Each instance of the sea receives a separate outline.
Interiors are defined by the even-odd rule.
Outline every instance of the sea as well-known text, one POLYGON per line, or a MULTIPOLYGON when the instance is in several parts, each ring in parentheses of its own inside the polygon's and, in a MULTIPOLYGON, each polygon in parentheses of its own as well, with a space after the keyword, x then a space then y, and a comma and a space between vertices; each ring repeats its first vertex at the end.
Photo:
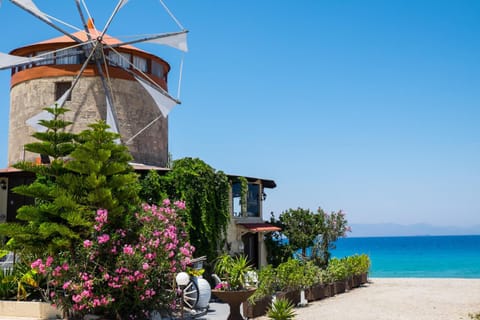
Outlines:
POLYGON ((355 254, 368 254, 371 260, 370 277, 395 277, 434 278, 480 278, 480 235, 463 236, 419 236, 397 237, 349 237, 339 239, 336 243, 336 249, 332 250, 332 256, 339 258, 355 254))

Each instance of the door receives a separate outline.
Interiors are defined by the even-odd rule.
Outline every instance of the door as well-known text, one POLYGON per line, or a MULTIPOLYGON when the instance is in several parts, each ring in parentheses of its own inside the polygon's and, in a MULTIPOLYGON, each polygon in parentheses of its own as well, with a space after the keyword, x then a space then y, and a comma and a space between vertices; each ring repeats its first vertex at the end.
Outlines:
POLYGON ((258 268, 259 267, 258 260, 259 262, 258 252, 259 254, 258 234, 256 233, 248 233, 242 236, 242 241, 244 244, 244 253, 247 257, 251 263, 251 264, 254 268, 258 268))

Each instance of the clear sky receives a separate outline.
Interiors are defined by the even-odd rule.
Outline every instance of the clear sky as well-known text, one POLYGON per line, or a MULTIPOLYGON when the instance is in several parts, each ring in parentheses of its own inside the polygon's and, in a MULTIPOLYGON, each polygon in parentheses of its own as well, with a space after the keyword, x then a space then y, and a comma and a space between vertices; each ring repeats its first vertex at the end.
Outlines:
MULTIPOLYGON (((480 0, 367 0, 231 1, 167 0, 167 6, 189 32, 189 52, 185 55, 180 99, 184 102, 170 113, 170 151, 175 159, 188 156, 200 158, 215 168, 227 173, 274 179, 278 188, 268 191, 264 211, 279 213, 289 208, 303 207, 315 210, 319 206, 328 211, 344 209, 350 223, 426 223, 442 226, 467 226, 480 223, 480 0)), ((180 30, 164 11, 158 0, 130 0, 114 21, 108 33, 113 36, 174 31, 180 30)), ((15 48, 61 35, 8 2, 3 0, 0 13, 3 34, 0 39, 0 51, 6 53, 15 48)), ((9 102, 9 70, 0 72, 0 167, 7 166, 7 149, 9 102)), ((47 13, 81 27, 73 1, 35 0, 36 5, 47 13)), ((171 61, 170 91, 176 96, 181 54, 163 46, 138 46, 171 61)), ((91 1, 86 2, 98 26, 103 26, 117 1, 91 1)))

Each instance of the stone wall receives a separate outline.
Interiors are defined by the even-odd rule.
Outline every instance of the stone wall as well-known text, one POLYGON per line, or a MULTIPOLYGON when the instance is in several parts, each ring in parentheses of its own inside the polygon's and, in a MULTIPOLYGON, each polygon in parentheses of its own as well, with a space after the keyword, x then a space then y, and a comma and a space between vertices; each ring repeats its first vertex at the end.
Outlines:
MULTIPOLYGON (((45 106, 52 106, 55 101, 55 82, 73 81, 72 77, 64 76, 59 77, 30 80, 15 85, 11 90, 8 159, 10 165, 22 160, 35 161, 37 155, 24 152, 23 145, 35 141, 30 135, 35 131, 26 124, 26 120, 39 113, 45 106)), ((133 80, 110 79, 114 102, 122 144, 140 131, 161 114, 152 99, 139 83, 133 80)), ((68 129, 74 132, 79 132, 87 128, 87 126, 97 120, 106 118, 106 97, 99 77, 82 77, 73 90, 71 98, 64 106, 71 110, 64 117, 74 123, 68 129)), ((134 158, 134 162, 152 165, 165 166, 168 159, 168 119, 162 116, 127 145, 134 158)))

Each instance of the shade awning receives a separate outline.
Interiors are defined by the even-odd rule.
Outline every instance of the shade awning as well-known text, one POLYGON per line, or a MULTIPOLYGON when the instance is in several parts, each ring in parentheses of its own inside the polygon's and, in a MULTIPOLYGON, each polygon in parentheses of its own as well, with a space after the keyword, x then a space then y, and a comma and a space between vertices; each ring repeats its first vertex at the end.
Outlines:
POLYGON ((247 229, 251 232, 266 232, 281 231, 281 228, 280 228, 268 223, 240 223, 241 226, 247 229))

